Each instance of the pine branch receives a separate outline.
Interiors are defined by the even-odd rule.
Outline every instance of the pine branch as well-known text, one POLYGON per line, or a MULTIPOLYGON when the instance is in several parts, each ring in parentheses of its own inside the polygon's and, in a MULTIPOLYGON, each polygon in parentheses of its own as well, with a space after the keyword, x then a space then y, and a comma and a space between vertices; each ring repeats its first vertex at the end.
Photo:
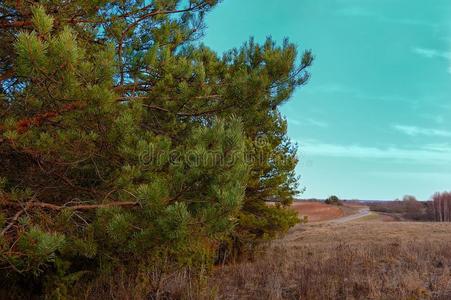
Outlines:
POLYGON ((6 234, 9 230, 15 223, 19 218, 26 210, 29 207, 27 207, 20 210, 16 213, 8 224, 2 231, 0 234, 0 236, 2 236, 6 234))
MULTIPOLYGON (((31 201, 26 203, 26 208, 42 208, 52 210, 57 210, 57 211, 65 209, 72 210, 89 210, 102 208, 121 207, 135 207, 140 205, 140 203, 135 201, 136 202, 127 201, 129 202, 114 202, 102 204, 84 204, 68 206, 66 205, 59 205, 43 202, 33 202, 31 201)), ((8 201, 6 202, 1 202, 0 207, 22 207, 20 203, 8 201)), ((24 208, 21 212, 23 213, 24 208)), ((17 218, 21 215, 19 214, 17 218)))
MULTIPOLYGON (((229 107, 223 108, 216 108, 208 110, 192 112, 174 112, 177 116, 194 117, 202 116, 207 115, 211 115, 222 111, 226 109, 231 107, 230 105, 229 107)), ((143 106, 149 109, 154 110, 160 111, 168 113, 172 113, 171 111, 165 108, 155 105, 153 105, 143 104, 143 106)))
MULTIPOLYGON (((34 23, 30 20, 16 20, 14 21, 0 21, 0 27, 1 29, 14 28, 20 28, 31 27, 34 23)), ((105 22, 104 20, 98 20, 80 19, 70 18, 72 19, 59 20, 55 20, 55 24, 67 23, 72 25, 84 23, 91 24, 101 24, 105 22)))
POLYGON ((195 11, 204 8, 208 3, 202 2, 195 6, 191 6, 185 9, 175 10, 154 10, 148 13, 141 16, 135 21, 129 25, 122 33, 120 38, 118 42, 118 48, 117 52, 120 66, 120 85, 124 84, 124 72, 122 54, 124 41, 127 35, 130 31, 134 29, 143 21, 155 16, 160 15, 166 15, 175 14, 195 11))
MULTIPOLYGON (((50 111, 43 113, 38 114, 32 117, 22 119, 16 122, 16 128, 19 133, 24 133, 30 128, 34 126, 40 126, 43 122, 49 121, 58 116, 66 112, 72 111, 80 108, 84 106, 81 102, 75 101, 71 103, 64 105, 61 110, 55 111, 50 111)), ((0 123, 0 131, 4 128, 0 123)), ((0 139, 0 143, 5 140, 0 139)))

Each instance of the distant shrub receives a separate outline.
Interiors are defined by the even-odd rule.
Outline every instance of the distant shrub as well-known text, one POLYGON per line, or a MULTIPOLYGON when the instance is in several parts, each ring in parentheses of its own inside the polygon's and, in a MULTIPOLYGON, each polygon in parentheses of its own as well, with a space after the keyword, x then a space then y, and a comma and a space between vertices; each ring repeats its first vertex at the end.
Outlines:
POLYGON ((342 204, 342 203, 338 197, 336 196, 330 196, 329 198, 325 200, 325 203, 329 205, 336 205, 341 206, 342 204))
POLYGON ((376 201, 368 202, 371 211, 379 212, 384 213, 390 213, 401 214, 405 212, 405 208, 403 202, 399 200, 396 200, 392 201, 376 201))
POLYGON ((405 195, 402 200, 386 201, 376 201, 368 202, 371 211, 382 213, 390 214, 396 219, 402 220, 421 221, 434 221, 434 215, 432 207, 432 203, 429 201, 419 201, 413 196, 405 195))
POLYGON ((417 200, 414 196, 407 195, 403 197, 404 213, 403 215, 405 219, 416 221, 423 221, 432 220, 429 213, 428 209, 428 205, 427 202, 421 202, 417 200))

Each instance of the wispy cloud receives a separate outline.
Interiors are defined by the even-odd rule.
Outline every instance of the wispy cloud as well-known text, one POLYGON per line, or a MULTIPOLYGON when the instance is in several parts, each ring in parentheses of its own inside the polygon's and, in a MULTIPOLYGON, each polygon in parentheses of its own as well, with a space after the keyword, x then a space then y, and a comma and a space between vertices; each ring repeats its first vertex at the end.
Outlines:
POLYGON ((439 24, 432 22, 424 20, 401 17, 388 17, 383 14, 379 14, 374 11, 358 6, 349 6, 340 9, 336 11, 337 14, 342 16, 349 17, 360 17, 371 18, 377 21, 387 23, 391 23, 410 26, 438 27, 439 24))
POLYGON ((446 137, 451 137, 451 131, 429 128, 423 128, 415 126, 402 125, 396 124, 398 125, 393 125, 393 128, 398 131, 404 134, 411 136, 427 136, 446 137))
POLYGON ((295 119, 291 118, 287 118, 289 124, 291 124, 299 126, 306 125, 304 124, 311 125, 317 127, 326 128, 330 125, 329 124, 323 121, 311 118, 307 118, 302 120, 302 121, 295 119))
POLYGON ((421 26, 430 27, 439 27, 440 25, 436 23, 430 22, 423 20, 415 19, 402 18, 398 19, 385 19, 389 22, 392 22, 400 24, 409 25, 421 26))
POLYGON ((411 50, 415 53, 429 59, 437 58, 446 60, 448 63, 447 71, 451 74, 451 52, 445 51, 441 51, 436 49, 417 47, 415 47, 411 50))
POLYGON ((446 120, 444 116, 443 115, 439 115, 430 113, 424 113, 419 115, 421 116, 421 117, 429 121, 433 121, 435 123, 439 125, 441 125, 445 124, 445 120, 446 120))
POLYGON ((362 7, 356 6, 348 6, 350 7, 345 7, 338 10, 335 12, 339 15, 350 17, 377 17, 377 14, 374 13, 362 7))
POLYGON ((307 118, 309 119, 306 119, 307 122, 312 125, 317 127, 326 128, 330 125, 329 124, 323 121, 315 119, 307 118))
POLYGON ((441 51, 440 51, 436 49, 426 48, 419 47, 415 47, 411 50, 415 53, 418 54, 427 58, 438 58, 451 59, 451 52, 441 51))
POLYGON ((302 124, 302 122, 296 119, 291 118, 287 118, 288 123, 290 126, 290 124, 298 126, 301 126, 302 124))
POLYGON ((341 95, 350 97, 360 99, 371 101, 390 102, 399 102, 406 103, 412 105, 417 105, 419 100, 405 97, 398 95, 391 95, 389 94, 383 95, 372 94, 369 92, 337 83, 332 83, 326 84, 317 85, 309 87, 308 92, 314 94, 321 93, 337 95, 341 95))
POLYGON ((451 163, 451 145, 426 145, 422 147, 416 148, 389 147, 385 148, 368 146, 333 144, 314 141, 309 141, 305 142, 299 142, 300 148, 300 155, 311 156, 333 157, 346 158, 375 159, 386 159, 425 163, 451 163))
POLYGON ((399 181, 400 178, 413 180, 416 182, 432 181, 435 183, 446 182, 450 182, 451 178, 451 174, 448 172, 440 172, 418 171, 374 171, 368 173, 372 175, 387 177, 392 178, 399 181))

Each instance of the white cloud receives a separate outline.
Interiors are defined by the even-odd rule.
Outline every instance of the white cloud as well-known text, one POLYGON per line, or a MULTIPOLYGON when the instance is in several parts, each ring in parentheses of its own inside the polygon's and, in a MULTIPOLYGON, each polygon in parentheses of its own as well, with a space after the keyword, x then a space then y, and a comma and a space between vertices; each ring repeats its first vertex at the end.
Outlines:
POLYGON ((287 119, 289 124, 292 124, 297 126, 301 126, 307 124, 317 127, 326 128, 330 125, 329 124, 323 121, 315 119, 309 118, 304 119, 301 121, 296 119, 288 118, 287 119))
POLYGON ((438 185, 438 187, 430 190, 446 190, 446 187, 451 180, 451 173, 447 172, 441 172, 419 171, 375 171, 368 173, 376 176, 381 176, 395 180, 399 181, 400 178, 402 178, 404 182, 409 181, 418 183, 421 182, 433 182, 433 185, 438 185), (445 184, 439 184, 443 182, 445 184))
POLYGON ((448 64, 447 71, 450 75, 451 73, 451 52, 444 51, 428 48, 415 47, 411 50, 415 53, 429 59, 437 58, 447 60, 448 64))
POLYGON ((439 27, 440 25, 436 23, 427 21, 428 20, 415 19, 399 17, 388 17, 383 14, 379 14, 375 12, 359 6, 349 6, 340 9, 336 11, 336 14, 347 17, 359 17, 372 18, 378 22, 391 23, 410 26, 421 26, 435 28, 439 27))
POLYGON ((420 100, 408 98, 397 95, 373 95, 368 92, 347 86, 337 83, 332 84, 326 84, 310 86, 307 92, 314 94, 322 93, 335 95, 338 94, 349 97, 371 101, 392 102, 401 102, 411 104, 415 104, 420 100))
POLYGON ((440 25, 436 23, 426 21, 422 20, 414 19, 387 19, 387 21, 393 21, 391 22, 407 25, 425 26, 428 27, 439 27, 440 25))
POLYGON ((353 16, 356 17, 377 17, 377 15, 372 12, 367 10, 362 7, 354 6, 349 6, 351 7, 347 7, 337 10, 336 14, 349 17, 353 16))
POLYGON ((445 118, 443 115, 432 114, 428 113, 427 113, 420 114, 421 117, 429 121, 431 121, 435 123, 436 124, 441 125, 445 124, 446 119, 445 118))
POLYGON ((399 160, 424 163, 451 163, 451 145, 427 145, 417 148, 411 148, 389 147, 385 148, 356 145, 350 145, 332 144, 313 141, 308 141, 306 142, 299 142, 300 147, 299 152, 301 156, 317 156, 330 157, 349 158, 372 159, 386 159, 399 160))
POLYGON ((451 137, 451 131, 429 128, 423 128, 415 126, 399 125, 393 125, 393 128, 398 131, 404 134, 411 136, 427 136, 446 137, 451 137))
POLYGON ((415 47, 411 50, 415 53, 419 55, 423 56, 427 58, 442 58, 446 59, 451 60, 451 52, 441 51, 435 49, 427 48, 415 47))
POLYGON ((312 125, 317 127, 326 128, 330 125, 329 124, 323 121, 309 118, 305 120, 307 121, 307 122, 312 125))
POLYGON ((356 94, 360 92, 356 90, 357 89, 338 83, 328 83, 324 84, 316 84, 308 87, 308 91, 312 93, 316 93, 321 92, 326 93, 337 94, 335 93, 344 94, 356 94))
POLYGON ((291 124, 294 125, 298 126, 303 125, 301 124, 303 123, 298 120, 290 118, 287 118, 288 124, 291 125, 291 124))
POLYGON ((418 54, 427 58, 432 58, 438 56, 438 52, 437 51, 432 49, 418 48, 414 48, 413 51, 414 53, 418 54))

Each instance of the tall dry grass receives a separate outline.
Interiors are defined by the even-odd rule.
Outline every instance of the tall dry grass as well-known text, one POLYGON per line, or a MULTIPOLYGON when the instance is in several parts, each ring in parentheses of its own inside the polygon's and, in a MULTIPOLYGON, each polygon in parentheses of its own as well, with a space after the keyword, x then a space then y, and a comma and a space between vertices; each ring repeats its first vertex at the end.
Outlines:
POLYGON ((344 299, 441 299, 446 300, 451 299, 451 224, 439 223, 380 222, 335 224, 301 225, 296 227, 284 238, 274 242, 264 251, 252 261, 217 267, 211 276, 206 275, 202 278, 194 278, 186 271, 177 272, 161 278, 161 274, 151 273, 126 275, 118 272, 114 278, 105 278, 105 282, 96 282, 80 287, 81 293, 79 299, 254 299, 305 299, 309 300, 344 299), (155 290, 155 282, 159 286, 155 290))
MULTIPOLYGON (((379 238, 372 240, 370 230, 366 239, 333 239, 333 234, 329 233, 330 241, 316 242, 314 235, 301 240, 302 235, 291 241, 280 241, 272 246, 265 255, 255 261, 226 267, 218 270, 208 285, 217 287, 216 299, 444 299, 451 299, 451 237, 445 240, 425 238, 421 239, 404 237, 399 233, 393 237, 389 231, 385 240, 379 238)), ((345 231, 347 236, 352 236, 353 225, 329 228, 340 236, 340 230, 345 231)), ((358 228, 365 231, 365 226, 379 226, 373 223, 358 228)), ((406 235, 411 230, 418 225, 409 225, 406 235)), ((401 230, 406 226, 394 223, 401 230)), ((364 232, 358 232, 356 236, 364 235, 364 232)), ((432 237, 435 233, 430 231, 432 237)))

